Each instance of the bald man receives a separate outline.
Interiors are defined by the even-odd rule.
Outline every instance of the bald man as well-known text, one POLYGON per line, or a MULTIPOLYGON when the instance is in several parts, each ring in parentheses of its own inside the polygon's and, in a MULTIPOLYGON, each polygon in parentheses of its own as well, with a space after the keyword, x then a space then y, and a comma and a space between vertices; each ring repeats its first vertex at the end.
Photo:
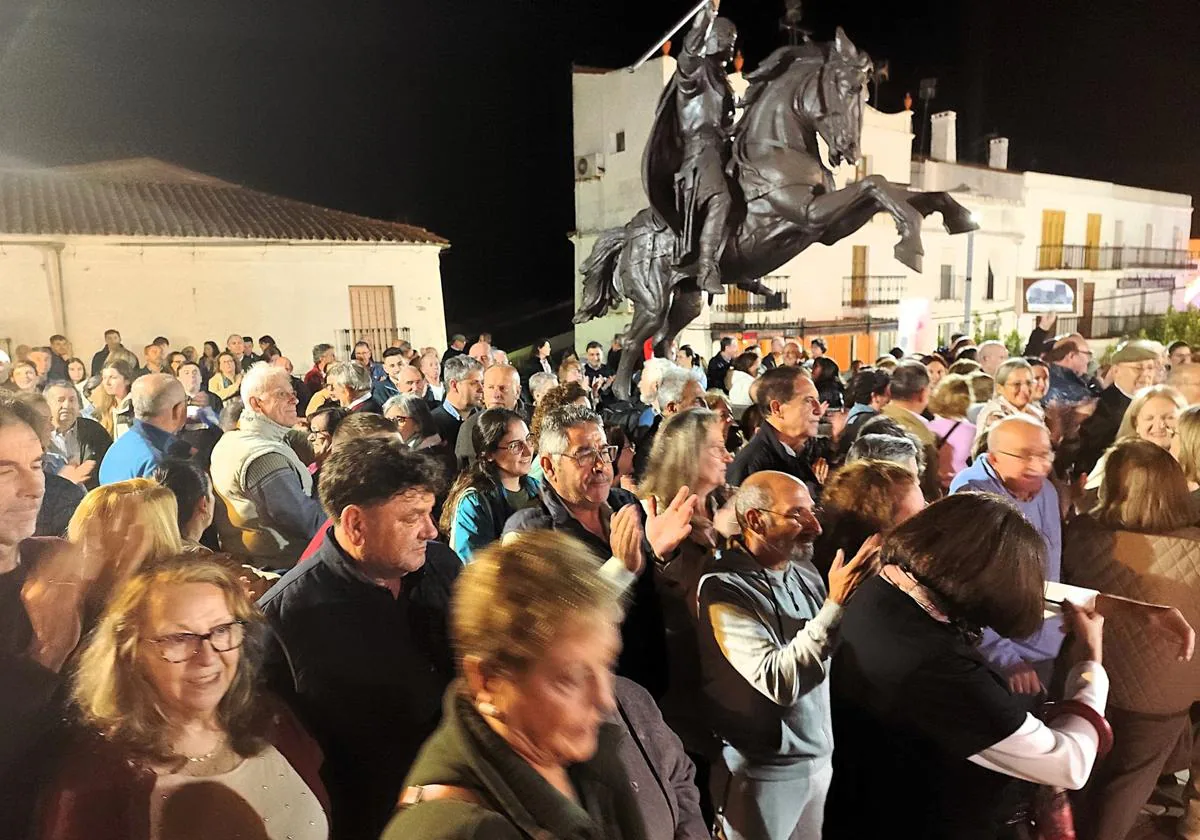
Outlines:
POLYGON ((994 340, 988 340, 979 345, 976 356, 983 372, 994 377, 999 366, 1009 358, 1009 352, 1007 348, 1002 342, 994 340))
POLYGON ((713 792, 724 837, 734 840, 781 840, 821 837, 825 801, 832 773, 832 734, 827 673, 845 603, 871 571, 879 542, 872 540, 848 563, 839 551, 829 574, 829 591, 811 561, 813 541, 821 532, 806 484, 787 473, 765 470, 746 477, 736 494, 735 509, 742 536, 720 553, 699 582, 699 640, 704 689, 709 703, 712 730, 723 740, 723 772, 714 772, 713 792))
MULTIPOLYGON (((485 370, 483 380, 483 410, 498 408, 518 410, 521 391, 520 375, 518 369, 509 365, 493 365, 485 370)), ((475 412, 463 422, 456 439, 455 454, 461 469, 472 465, 477 457, 473 439, 473 431, 482 412, 475 412)))
POLYGON ((492 349, 490 344, 480 341, 471 345, 467 355, 479 362, 485 370, 491 366, 493 362, 491 353, 492 349))
POLYGON ((174 376, 164 373, 153 373, 136 378, 131 389, 131 399, 135 420, 129 431, 118 439, 107 451, 100 466, 99 480, 102 485, 139 477, 149 477, 173 447, 180 445, 177 436, 187 421, 187 395, 183 386, 174 376))
MULTIPOLYGON (((1015 415, 995 423, 988 432, 988 452, 954 478, 950 492, 978 491, 997 495, 1015 504, 1043 538, 1046 547, 1045 576, 1047 581, 1060 582, 1062 544, 1061 517, 1057 492, 1049 478, 1054 456, 1048 431, 1039 421, 1024 415, 1015 415)), ((1060 618, 1047 619, 1038 633, 1026 639, 1014 640, 1001 638, 988 628, 978 649, 988 662, 1008 677, 1010 688, 1016 693, 1037 694, 1049 678, 1063 638, 1060 618)))
POLYGON ((1189 406, 1200 405, 1200 363, 1189 362, 1172 366, 1167 378, 1166 383, 1180 392, 1189 406))

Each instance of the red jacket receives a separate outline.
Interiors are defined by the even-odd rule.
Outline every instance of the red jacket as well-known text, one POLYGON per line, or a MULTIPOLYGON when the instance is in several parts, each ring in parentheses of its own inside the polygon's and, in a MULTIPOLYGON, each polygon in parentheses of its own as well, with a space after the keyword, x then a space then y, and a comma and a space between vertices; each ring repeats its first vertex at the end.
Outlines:
MULTIPOLYGON (((157 778, 153 771, 131 760, 123 749, 89 731, 73 741, 63 758, 56 778, 42 799, 37 835, 40 840, 144 840, 149 837, 150 798, 157 778)), ((281 706, 267 738, 296 771, 320 802, 325 812, 329 813, 328 797, 319 775, 322 757, 319 747, 290 711, 281 706)))

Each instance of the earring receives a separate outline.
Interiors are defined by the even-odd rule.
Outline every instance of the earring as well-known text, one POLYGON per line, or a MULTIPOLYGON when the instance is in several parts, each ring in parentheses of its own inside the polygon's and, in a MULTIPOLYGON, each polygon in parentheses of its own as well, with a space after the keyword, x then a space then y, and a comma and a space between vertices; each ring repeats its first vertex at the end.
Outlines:
POLYGON ((497 707, 493 703, 486 701, 482 701, 477 704, 477 710, 481 716, 488 718, 493 718, 497 720, 502 720, 502 715, 497 707))

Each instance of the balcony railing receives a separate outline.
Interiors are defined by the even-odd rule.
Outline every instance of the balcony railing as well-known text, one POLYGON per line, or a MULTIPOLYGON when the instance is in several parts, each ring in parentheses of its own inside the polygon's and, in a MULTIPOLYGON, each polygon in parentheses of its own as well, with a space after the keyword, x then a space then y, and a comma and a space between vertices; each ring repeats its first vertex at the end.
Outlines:
POLYGON ((735 300, 714 306, 715 311, 719 313, 744 313, 782 311, 788 309, 788 298, 786 290, 764 296, 750 295, 747 300, 735 300))
POLYGON ((396 340, 411 340, 411 330, 407 327, 380 327, 359 329, 341 330, 337 331, 337 338, 335 346, 341 359, 353 360, 353 346, 359 341, 365 341, 369 343, 373 352, 373 358, 377 361, 381 360, 383 352, 390 347, 392 342, 396 340))
POLYGON ((1116 270, 1128 268, 1168 268, 1187 269, 1191 264, 1191 257, 1188 250, 1123 246, 1050 245, 1040 245, 1038 251, 1037 270, 1116 270))
POLYGON ((1089 327, 1087 318, 1079 317, 1058 318, 1055 328, 1065 334, 1079 332, 1087 339, 1103 339, 1136 336, 1140 330, 1149 329, 1157 320, 1162 318, 1165 313, 1142 313, 1123 315, 1092 315, 1089 327))
POLYGON ((843 287, 843 307, 850 309, 864 309, 874 306, 897 305, 904 293, 904 276, 844 276, 843 287))

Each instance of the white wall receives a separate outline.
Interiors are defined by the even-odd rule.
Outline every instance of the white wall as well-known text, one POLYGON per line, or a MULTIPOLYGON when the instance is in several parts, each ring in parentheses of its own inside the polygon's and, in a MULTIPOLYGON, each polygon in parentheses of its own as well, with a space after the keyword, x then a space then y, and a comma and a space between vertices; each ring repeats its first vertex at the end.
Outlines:
POLYGON ((48 270, 49 263, 55 259, 52 249, 32 244, 20 244, 6 241, 0 244, 0 337, 0 348, 8 339, 10 350, 20 344, 40 345, 47 343, 49 336, 57 332, 54 321, 48 270))
MULTIPOLYGON (((349 285, 382 285, 394 288, 398 326, 410 327, 413 345, 446 346, 438 246, 409 244, 343 243, 316 244, 187 242, 167 244, 149 242, 118 244, 100 237, 68 239, 62 252, 66 334, 81 357, 100 348, 105 328, 119 328, 127 347, 138 352, 158 334, 169 336, 173 346, 199 345, 208 338, 222 345, 229 334, 271 334, 298 369, 310 367, 312 344, 334 341, 338 330, 350 328, 349 285)), ((0 334, 10 333, 15 342, 42 343, 59 328, 53 325, 45 275, 33 248, 7 245, 0 253, 0 291, 7 303, 0 312, 0 334), (10 297, 6 288, 14 282, 36 294, 10 297), (22 300, 19 306, 8 305, 9 300, 22 300)))

